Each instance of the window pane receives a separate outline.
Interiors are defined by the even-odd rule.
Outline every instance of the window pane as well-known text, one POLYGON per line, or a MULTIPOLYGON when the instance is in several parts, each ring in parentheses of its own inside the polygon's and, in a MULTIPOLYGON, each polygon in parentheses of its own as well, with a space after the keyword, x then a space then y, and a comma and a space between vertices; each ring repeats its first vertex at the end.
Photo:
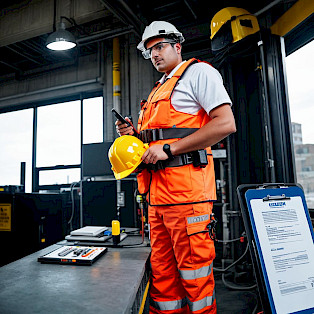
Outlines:
POLYGON ((61 103, 38 108, 37 147, 37 156, 36 165, 37 167, 61 165, 81 164, 80 163, 81 156, 80 155, 81 146, 80 141, 80 101, 73 101, 71 102, 61 103))
POLYGON ((290 107, 294 146, 297 176, 297 181, 303 186, 307 202, 308 208, 314 208, 314 129, 313 125, 314 109, 313 101, 314 97, 314 87, 313 89, 314 76, 313 72, 314 66, 313 56, 314 54, 314 41, 313 41, 293 53, 286 58, 286 63, 288 90, 290 107))
POLYGON ((64 184, 69 184, 75 182, 79 182, 80 180, 80 168, 73 168, 69 169, 49 170, 44 170, 39 172, 39 185, 45 185, 64 184))
POLYGON ((32 180, 32 148, 33 126, 33 109, 27 109, 18 111, 0 114, 0 145, 1 149, 0 158, 0 185, 20 185, 20 176, 21 162, 26 162, 25 192, 31 192, 32 188, 31 184, 32 180))
POLYGON ((103 97, 96 97, 94 98, 84 99, 83 102, 83 144, 98 143, 103 142, 103 97))

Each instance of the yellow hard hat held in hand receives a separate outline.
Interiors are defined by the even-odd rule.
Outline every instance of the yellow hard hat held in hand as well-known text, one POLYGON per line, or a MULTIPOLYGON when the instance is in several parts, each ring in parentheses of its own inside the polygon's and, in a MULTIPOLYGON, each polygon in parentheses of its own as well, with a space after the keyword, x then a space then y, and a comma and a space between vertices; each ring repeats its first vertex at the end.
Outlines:
POLYGON ((142 161, 141 157, 142 157, 144 153, 149 147, 149 146, 146 142, 145 145, 142 141, 134 136, 127 135, 123 135, 115 140, 111 146, 108 152, 109 161, 111 163, 115 178, 118 180, 126 177, 136 170, 136 169, 142 161))

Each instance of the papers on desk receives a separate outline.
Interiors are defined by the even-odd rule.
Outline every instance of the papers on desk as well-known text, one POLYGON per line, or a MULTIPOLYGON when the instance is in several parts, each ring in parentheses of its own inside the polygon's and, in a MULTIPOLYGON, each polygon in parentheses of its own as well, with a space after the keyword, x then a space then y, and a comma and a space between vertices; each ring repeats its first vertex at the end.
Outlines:
POLYGON ((253 231, 259 243, 259 253, 262 261, 265 280, 268 282, 275 308, 276 313, 281 314, 292 313, 305 310, 314 308, 314 247, 312 234, 304 208, 301 197, 299 196, 294 196, 279 200, 267 201, 261 198, 257 199, 251 198, 250 203, 253 226, 253 231))

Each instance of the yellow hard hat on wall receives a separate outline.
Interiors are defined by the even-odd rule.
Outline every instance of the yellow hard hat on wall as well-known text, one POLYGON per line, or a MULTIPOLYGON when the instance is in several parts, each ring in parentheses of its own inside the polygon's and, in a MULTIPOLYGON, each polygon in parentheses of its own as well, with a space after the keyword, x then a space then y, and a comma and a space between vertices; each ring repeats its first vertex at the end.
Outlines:
POLYGON ((116 179, 121 179, 126 177, 132 173, 138 166, 142 161, 141 157, 148 148, 149 146, 146 142, 145 144, 140 140, 134 136, 125 135, 116 139, 111 146, 108 152, 108 156, 116 179))
POLYGON ((245 9, 234 7, 228 7, 221 10, 215 14, 211 21, 211 37, 212 42, 211 46, 213 51, 217 51, 222 49, 226 47, 229 43, 234 43, 241 40, 247 36, 255 33, 260 30, 258 23, 257 18, 245 9))

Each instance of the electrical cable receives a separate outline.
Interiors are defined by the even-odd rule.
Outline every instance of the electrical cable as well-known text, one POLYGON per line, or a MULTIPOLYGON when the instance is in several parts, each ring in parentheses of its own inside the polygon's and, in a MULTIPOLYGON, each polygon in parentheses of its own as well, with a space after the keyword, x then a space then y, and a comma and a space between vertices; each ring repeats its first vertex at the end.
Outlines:
POLYGON ((74 215, 75 208, 74 197, 73 190, 75 186, 76 185, 80 183, 80 180, 79 182, 75 182, 71 183, 70 188, 71 204, 72 211, 71 212, 71 216, 68 222, 68 223, 70 226, 70 230, 71 232, 73 228, 72 226, 72 222, 74 215))
POLYGON ((248 243, 243 254, 235 261, 227 267, 223 269, 213 267, 214 271, 222 272, 222 281, 225 286, 231 289, 236 290, 251 290, 256 288, 257 286, 257 284, 251 285, 253 286, 248 286, 232 285, 226 282, 224 273, 228 270, 234 266, 245 256, 248 251, 249 247, 248 243))
MULTIPOLYGON (((114 245, 103 245, 106 247, 121 248, 125 247, 130 248, 134 248, 142 246, 147 246, 145 245, 144 244, 144 227, 142 223, 142 241, 139 243, 124 245, 118 245, 120 244, 114 245)), ((132 232, 139 231, 137 230, 133 230, 135 231, 130 231, 132 232)), ((143 215, 142 218, 143 220, 143 215)), ((134 236, 136 235, 135 233, 134 236)), ((127 232, 126 234, 128 234, 127 232)))
MULTIPOLYGON (((231 289, 238 290, 250 290, 256 288, 257 285, 255 284, 251 286, 244 286, 236 285, 238 286, 232 285, 231 285, 225 281, 225 272, 227 271, 234 266, 245 256, 248 251, 249 247, 248 243, 243 254, 235 261, 230 265, 224 269, 222 269, 214 267, 213 268, 214 271, 222 272, 222 281, 225 286, 231 289)), ((239 238, 225 241, 215 239, 215 236, 214 238, 210 237, 215 241, 220 242, 232 242, 240 240, 243 237, 239 238)), ((192 234, 190 235, 201 233, 206 233, 210 231, 201 231, 192 234)))
POLYGON ((124 232, 127 234, 131 236, 134 236, 132 235, 136 236, 140 234, 140 232, 139 234, 140 228, 138 228, 135 230, 124 232))
POLYGON ((53 32, 57 31, 56 30, 56 18, 57 4, 57 0, 54 0, 54 10, 53 25, 53 32))
POLYGON ((239 238, 232 239, 228 240, 223 240, 215 239, 216 242, 221 243, 229 243, 239 241, 243 238, 241 237, 239 238))
POLYGON ((140 206, 141 216, 141 220, 142 224, 141 222, 142 230, 142 242, 144 242, 144 211, 143 206, 140 206))
POLYGON ((125 247, 130 248, 134 248, 142 246, 146 246, 148 245, 144 245, 144 227, 143 212, 143 208, 141 208, 141 212, 142 228, 142 241, 139 243, 132 244, 126 245, 109 245, 105 247, 123 248, 125 247))
POLYGON ((217 268, 213 267, 214 270, 220 272, 225 272, 235 265, 245 256, 248 251, 249 247, 248 243, 246 247, 246 248, 243 254, 235 261, 227 267, 224 269, 217 268))
POLYGON ((257 286, 257 284, 255 284, 251 286, 244 286, 236 285, 232 285, 226 282, 225 277, 224 279, 225 274, 222 274, 222 281, 225 286, 231 289, 236 290, 242 290, 240 291, 247 290, 251 290, 256 288, 257 286))
MULTIPOLYGON (((84 28, 84 27, 81 26, 77 24, 74 18, 69 18, 71 19, 68 19, 75 27, 81 31, 82 31, 83 34, 88 36, 91 34, 87 32, 86 32, 84 28)), ((66 16, 65 18, 67 19, 66 16)))
POLYGON ((139 243, 132 244, 126 245, 111 245, 107 247, 111 247, 120 248, 126 247, 131 248, 143 246, 148 246, 144 244, 144 230, 142 230, 142 241, 139 243))
POLYGON ((74 214, 74 210, 72 198, 72 192, 71 194, 73 183, 71 183, 70 188, 71 204, 71 215, 69 221, 66 223, 70 225, 70 231, 72 231, 72 221, 74 214))
POLYGON ((229 45, 226 49, 216 53, 212 59, 210 59, 210 62, 214 62, 213 61, 217 62, 222 60, 226 55, 229 51, 230 50, 230 46, 229 45))
POLYGON ((74 206, 75 208, 74 204, 74 200, 73 189, 75 185, 78 182, 73 182, 72 184, 71 182, 70 188, 71 204, 72 211, 71 212, 71 216, 68 222, 68 224, 71 224, 72 222, 72 220, 74 216, 74 208, 75 210, 74 206))
POLYGON ((255 51, 255 46, 252 44, 247 46, 247 48, 237 51, 231 46, 229 46, 220 52, 216 54, 216 56, 209 61, 216 65, 215 66, 216 68, 220 68, 221 65, 226 61, 228 57, 235 57, 233 56, 245 57, 250 55, 254 53, 255 51))
POLYGON ((80 245, 85 246, 83 245, 97 246, 109 248, 132 248, 147 247, 147 245, 146 244, 142 242, 140 243, 136 243, 132 244, 124 245, 103 244, 99 245, 99 243, 92 244, 87 242, 82 242, 76 241, 78 242, 73 242, 73 245, 80 245))
POLYGON ((134 248, 143 247, 147 247, 147 245, 142 242, 140 243, 133 244, 127 245, 119 245, 119 244, 115 246, 111 246, 109 247, 118 248, 134 248))
MULTIPOLYGON (((116 245, 104 245, 105 247, 122 248, 126 247, 129 248, 143 247, 147 247, 146 243, 145 245, 144 242, 144 218, 143 220, 144 216, 143 208, 141 208, 141 217, 142 225, 141 223, 142 229, 141 227, 142 235, 142 241, 139 243, 123 245, 118 244, 116 245)), ((128 233, 125 234, 127 234, 135 232, 137 232, 140 230, 135 230, 128 233)), ((134 195, 135 198, 136 196, 136 191, 138 190, 135 190, 134 195)), ((135 233, 134 235, 136 235, 135 233)))
MULTIPOLYGON (((144 230, 145 232, 144 213, 144 206, 138 206, 140 207, 141 219, 141 228, 142 242, 144 242, 145 233, 144 230)), ((133 194, 135 199, 137 199, 137 196, 141 196, 144 200, 144 196, 148 193, 144 194, 139 193, 138 189, 136 189, 133 194)), ((144 202, 143 203, 144 205, 144 202)))
POLYGON ((255 306, 252 312, 252 314, 256 314, 258 307, 258 301, 257 301, 255 306))
POLYGON ((121 248, 127 247, 128 248, 146 247, 148 246, 143 242, 145 241, 143 241, 139 243, 129 244, 122 245, 118 244, 117 245, 105 244, 101 245, 102 247, 121 248))

